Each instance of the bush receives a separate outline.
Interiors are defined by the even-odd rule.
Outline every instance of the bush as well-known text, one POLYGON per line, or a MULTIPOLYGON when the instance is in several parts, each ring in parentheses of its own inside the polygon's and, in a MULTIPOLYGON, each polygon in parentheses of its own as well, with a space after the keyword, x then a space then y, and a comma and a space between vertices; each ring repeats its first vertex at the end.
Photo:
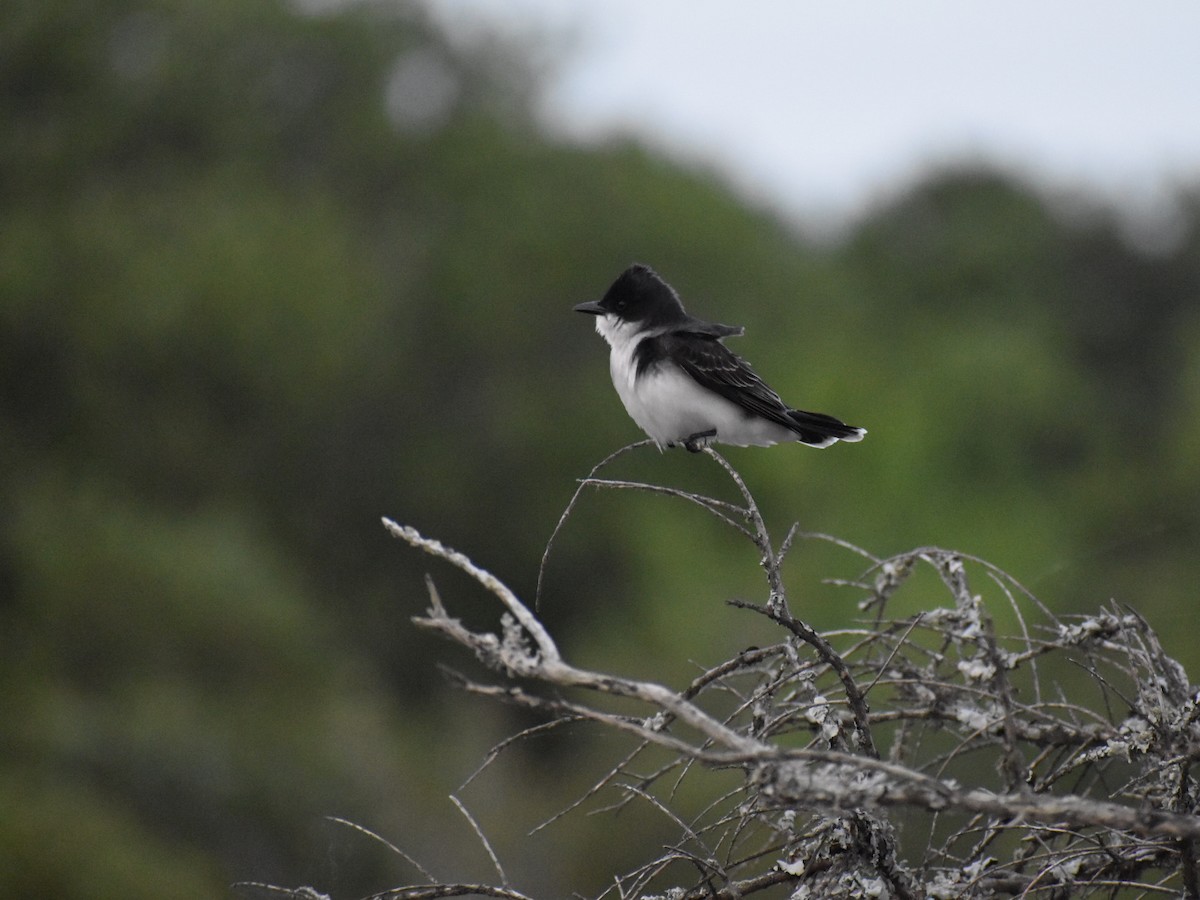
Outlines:
MULTIPOLYGON (((488 762, 518 739, 580 721, 630 736, 632 747, 567 813, 608 793, 615 809, 640 805, 675 822, 679 838, 667 847, 647 847, 643 864, 612 876, 619 897, 734 898, 774 888, 793 898, 960 898, 1005 895, 1065 897, 1170 892, 1196 898, 1195 841, 1200 832, 1191 767, 1200 738, 1200 699, 1180 665, 1167 657, 1146 620, 1116 603, 1089 616, 1058 618, 1010 576, 983 561, 929 546, 882 560, 842 543, 868 561, 861 579, 842 583, 862 594, 856 627, 821 633, 793 614, 780 568, 791 546, 803 535, 796 525, 776 544, 740 474, 715 450, 704 451, 730 476, 742 498, 739 505, 662 485, 599 478, 597 472, 626 448, 603 461, 580 485, 546 548, 547 555, 583 491, 599 488, 656 492, 697 504, 756 546, 765 578, 765 602, 729 601, 779 626, 778 643, 745 649, 678 688, 573 667, 532 609, 495 576, 415 529, 384 520, 392 535, 466 572, 497 599, 503 610, 495 631, 474 631, 452 616, 429 579, 430 609, 413 621, 468 649, 500 679, 492 684, 454 674, 464 690, 538 712, 544 721, 497 746, 488 762), (894 612, 910 585, 920 593, 919 611, 894 612), (703 773, 735 772, 731 790, 703 773), (921 571, 934 574, 940 597, 927 594, 921 571), (617 711, 631 699, 637 712, 617 711)), ((500 876, 497 885, 430 883, 396 888, 378 897, 527 896, 508 882, 481 829, 475 827, 500 876)))

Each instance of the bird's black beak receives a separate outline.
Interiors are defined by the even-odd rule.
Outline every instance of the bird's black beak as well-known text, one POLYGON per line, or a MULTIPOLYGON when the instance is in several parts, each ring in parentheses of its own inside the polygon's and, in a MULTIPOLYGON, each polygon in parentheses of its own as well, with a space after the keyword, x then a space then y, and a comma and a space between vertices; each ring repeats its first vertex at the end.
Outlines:
POLYGON ((588 301, 577 305, 573 307, 575 311, 593 315, 605 315, 607 312, 601 305, 599 301, 588 301))

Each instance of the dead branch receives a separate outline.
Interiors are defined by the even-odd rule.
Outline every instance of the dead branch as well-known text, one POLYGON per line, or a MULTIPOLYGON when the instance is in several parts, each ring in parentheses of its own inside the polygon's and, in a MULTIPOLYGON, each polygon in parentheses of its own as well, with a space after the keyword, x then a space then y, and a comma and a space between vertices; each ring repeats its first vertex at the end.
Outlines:
MULTIPOLYGON (((412 621, 466 649, 498 677, 495 684, 455 675, 462 689, 538 712, 547 723, 579 722, 632 737, 636 744, 593 788, 546 824, 606 791, 615 791, 614 808, 634 803, 654 810, 678 827, 680 840, 613 882, 619 896, 742 897, 784 883, 795 897, 881 897, 1088 896, 1122 884, 1197 898, 1196 842, 1200 837, 1200 789, 1191 769, 1200 756, 1200 696, 1142 617, 1114 604, 1085 617, 1058 618, 1013 578, 983 561, 931 546, 882 560, 844 542, 792 528, 777 547, 744 480, 717 452, 705 451, 732 480, 741 504, 658 485, 597 477, 599 470, 631 446, 606 459, 582 481, 550 538, 539 572, 538 594, 551 546, 588 489, 645 491, 694 504, 755 546, 766 581, 762 603, 734 599, 731 606, 765 615, 782 629, 780 643, 731 656, 680 687, 579 668, 566 661, 537 615, 501 581, 456 550, 385 519, 391 534, 467 573, 501 603, 496 627, 473 631, 449 613, 430 580, 428 611, 412 621), (866 573, 840 584, 861 594, 860 609, 871 618, 843 631, 822 633, 791 613, 780 563, 795 540, 827 539, 868 561, 866 573), (676 784, 698 768, 739 769, 744 781, 689 817, 673 806, 674 788, 658 787, 669 772, 676 784), (888 610, 923 565, 935 573, 944 595, 929 595, 919 615, 893 616, 888 610), (675 761, 635 777, 632 763, 649 746, 667 750, 675 761), (603 694, 631 699, 643 707, 630 715, 611 712, 596 702, 603 694), (730 694, 737 700, 732 711, 711 701, 730 694), (973 583, 972 567, 983 573, 984 593, 973 583)), ((378 897, 452 896, 463 884, 398 889, 378 897)), ((490 896, 519 897, 507 886, 464 886, 490 896)))

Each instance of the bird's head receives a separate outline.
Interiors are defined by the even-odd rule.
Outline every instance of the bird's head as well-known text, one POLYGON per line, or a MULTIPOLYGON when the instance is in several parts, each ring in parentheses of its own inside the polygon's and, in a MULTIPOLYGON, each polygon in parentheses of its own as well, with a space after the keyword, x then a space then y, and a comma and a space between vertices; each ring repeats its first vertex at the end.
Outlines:
POLYGON ((582 303, 573 307, 577 311, 601 317, 611 325, 636 325, 638 331, 672 324, 687 317, 677 293, 649 267, 642 264, 635 264, 626 269, 609 288, 601 300, 582 303))

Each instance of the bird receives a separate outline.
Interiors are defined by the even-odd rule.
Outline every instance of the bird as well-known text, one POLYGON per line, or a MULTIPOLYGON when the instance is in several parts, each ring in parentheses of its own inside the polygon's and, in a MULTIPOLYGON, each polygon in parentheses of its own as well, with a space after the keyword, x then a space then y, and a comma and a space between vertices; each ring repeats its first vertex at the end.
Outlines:
POLYGON ((677 292, 650 267, 636 262, 619 275, 600 300, 575 304, 574 311, 596 316, 596 330, 610 346, 610 374, 627 413, 660 450, 680 445, 691 452, 699 452, 716 442, 738 446, 769 446, 786 441, 824 448, 839 441, 858 442, 867 432, 830 415, 791 408, 753 370, 747 362, 724 346, 724 338, 744 335, 744 328, 705 321, 687 313, 677 292))

